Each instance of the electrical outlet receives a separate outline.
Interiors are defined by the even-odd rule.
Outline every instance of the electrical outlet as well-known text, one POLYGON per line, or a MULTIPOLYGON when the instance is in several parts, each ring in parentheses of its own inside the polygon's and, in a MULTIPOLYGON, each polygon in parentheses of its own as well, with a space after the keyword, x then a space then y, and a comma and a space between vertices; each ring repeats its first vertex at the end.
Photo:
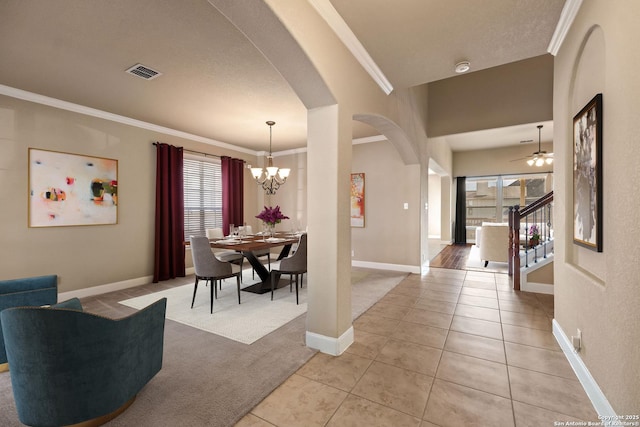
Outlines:
POLYGON ((354 257, 355 255, 355 253, 353 249, 351 252, 351 256, 354 257))
POLYGON ((577 329, 577 333, 576 335, 571 337, 573 348, 574 346, 574 352, 578 353, 581 349, 582 341, 582 334, 580 329, 577 329))

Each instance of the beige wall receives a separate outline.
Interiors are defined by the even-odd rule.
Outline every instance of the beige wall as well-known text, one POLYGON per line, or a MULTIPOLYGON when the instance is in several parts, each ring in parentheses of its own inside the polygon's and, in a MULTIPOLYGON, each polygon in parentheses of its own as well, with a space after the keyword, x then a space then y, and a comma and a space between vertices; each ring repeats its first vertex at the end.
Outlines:
MULTIPOLYGON (((512 161, 531 155, 534 150, 529 144, 524 146, 508 147, 485 150, 462 151, 453 153, 454 164, 453 173, 453 177, 472 176, 502 175, 535 173, 553 171, 553 166, 532 167, 526 164, 526 160, 522 160, 512 161)), ((547 143, 541 145, 543 151, 554 152, 553 144, 547 143)))
MULTIPOLYGON (((0 211, 0 276, 5 279, 47 274, 59 274, 59 290, 64 292, 147 277, 153 274, 154 217, 155 201, 155 148, 151 142, 158 141, 219 155, 228 155, 255 162, 255 156, 223 149, 202 143, 4 96, 0 96, 0 198, 3 202, 0 211), (118 159, 119 194, 118 221, 117 225, 29 228, 27 220, 28 202, 28 147, 118 159)), ((245 218, 257 211, 256 190, 247 171, 245 186, 245 218)))
POLYGON ((415 266, 420 266, 420 208, 421 196, 420 165, 405 165, 392 145, 387 141, 353 145, 352 172, 365 172, 365 228, 351 228, 353 260, 415 266), (408 209, 404 210, 404 203, 408 203, 408 209))
POLYGON ((553 274, 554 270, 554 266, 552 262, 528 274, 527 280, 528 282, 545 284, 554 285, 554 276, 553 274))
POLYGON ((454 134, 484 129, 488 129, 551 120, 553 113, 552 107, 553 93, 552 81, 553 71, 553 58, 550 54, 537 57, 430 83, 429 92, 428 133, 430 137, 454 134))
POLYGON ((617 414, 638 414, 640 410, 640 309, 640 266, 640 228, 638 224, 639 193, 634 189, 640 178, 637 120, 640 115, 640 80, 637 75, 640 59, 637 42, 640 38, 640 2, 630 0, 613 2, 593 0, 584 2, 556 58, 554 80, 554 152, 556 157, 555 188, 555 224, 566 224, 565 231, 556 233, 555 292, 555 318, 566 335, 573 335, 581 328, 583 343, 579 354, 617 414), (572 117, 597 93, 603 93, 603 214, 604 248, 601 254, 572 244, 573 209, 572 146, 572 117))
POLYGON ((307 218, 307 154, 305 149, 298 152, 284 155, 277 155, 274 159, 274 164, 281 168, 291 168, 290 176, 287 181, 275 195, 269 196, 264 196, 264 202, 266 205, 273 206, 279 205, 283 213, 291 219, 284 220, 276 226, 276 230, 286 231, 298 229, 305 230, 308 225, 307 218))
MULTIPOLYGON (((365 205, 366 219, 364 228, 351 228, 351 249, 355 253, 351 260, 379 263, 405 265, 415 267, 419 266, 420 252, 420 181, 418 165, 405 165, 394 147, 387 141, 353 145, 352 172, 365 172, 365 205), (404 210, 403 205, 406 201, 409 205, 409 210, 404 210)), ((307 198, 306 177, 306 153, 302 152, 275 157, 273 162, 280 167, 292 167, 291 176, 281 191, 271 198, 271 203, 280 205, 283 212, 292 219, 281 222, 277 229, 286 230, 293 226, 296 220, 301 226, 306 227, 306 202, 307 198)))
POLYGON ((441 238, 442 232, 441 230, 442 226, 442 207, 441 203, 442 199, 442 180, 440 176, 436 174, 430 174, 428 177, 429 192, 428 197, 428 234, 429 238, 441 238))

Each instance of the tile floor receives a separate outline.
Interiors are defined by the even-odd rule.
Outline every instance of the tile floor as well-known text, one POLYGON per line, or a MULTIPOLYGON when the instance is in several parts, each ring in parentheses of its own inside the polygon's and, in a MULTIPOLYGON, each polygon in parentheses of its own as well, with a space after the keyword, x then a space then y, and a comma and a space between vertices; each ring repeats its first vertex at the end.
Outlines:
POLYGON ((319 353, 238 422, 237 426, 421 426, 553 426, 555 421, 597 421, 597 414, 552 335, 553 296, 516 292, 510 289, 507 276, 502 274, 432 268, 426 276, 410 275, 354 322, 355 342, 338 358, 319 353))

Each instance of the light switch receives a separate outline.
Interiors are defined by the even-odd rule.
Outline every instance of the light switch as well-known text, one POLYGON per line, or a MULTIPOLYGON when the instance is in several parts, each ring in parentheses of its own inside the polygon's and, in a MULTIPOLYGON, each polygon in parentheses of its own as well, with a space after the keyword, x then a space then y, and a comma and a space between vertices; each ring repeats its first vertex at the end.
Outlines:
POLYGON ((409 206, 408 203, 405 202, 404 205, 404 209, 407 210, 408 210, 409 206))

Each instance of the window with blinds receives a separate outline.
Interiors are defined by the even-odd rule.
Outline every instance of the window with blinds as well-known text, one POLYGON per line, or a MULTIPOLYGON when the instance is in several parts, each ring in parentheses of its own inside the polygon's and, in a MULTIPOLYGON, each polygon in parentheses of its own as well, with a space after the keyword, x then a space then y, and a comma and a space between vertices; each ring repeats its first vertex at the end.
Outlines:
POLYGON ((191 236, 205 236, 205 229, 210 228, 222 227, 222 196, 221 167, 219 159, 203 158, 193 158, 184 156, 184 231, 186 240, 191 236))

